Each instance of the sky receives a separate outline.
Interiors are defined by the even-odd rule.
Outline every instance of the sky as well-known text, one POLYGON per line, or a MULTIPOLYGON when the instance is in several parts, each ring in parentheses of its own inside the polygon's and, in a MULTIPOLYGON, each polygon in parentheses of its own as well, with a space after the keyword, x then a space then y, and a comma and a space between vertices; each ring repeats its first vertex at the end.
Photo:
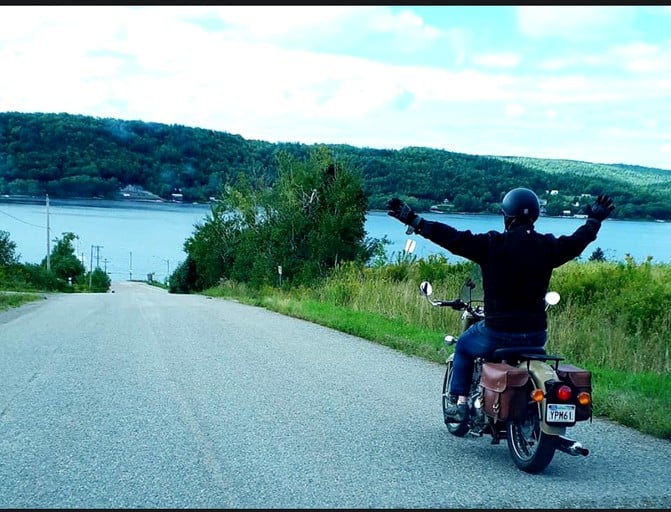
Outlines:
POLYGON ((401 6, 261 6, 125 6, 121 5, 49 6, 4 5, 0 7, 0 112, 64 113, 204 128, 270 142, 345 144, 382 150, 418 146, 469 154, 566 159, 600 163, 621 163, 671 170, 671 6, 401 6))

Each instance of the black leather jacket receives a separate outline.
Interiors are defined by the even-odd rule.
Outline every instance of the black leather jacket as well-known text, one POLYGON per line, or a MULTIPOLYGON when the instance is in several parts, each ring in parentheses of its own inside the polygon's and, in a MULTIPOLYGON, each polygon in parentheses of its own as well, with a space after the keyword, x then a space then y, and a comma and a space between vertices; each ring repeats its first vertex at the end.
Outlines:
POLYGON ((539 331, 547 328, 547 319, 544 298, 548 289, 553 269, 579 256, 589 243, 595 240, 601 224, 597 219, 589 219, 572 234, 559 236, 538 233, 531 224, 516 226, 505 232, 490 231, 486 233, 474 234, 469 230, 461 231, 443 223, 422 219, 416 231, 420 235, 455 254, 479 264, 481 268, 484 292, 485 325, 494 330, 508 332, 528 332, 539 331))

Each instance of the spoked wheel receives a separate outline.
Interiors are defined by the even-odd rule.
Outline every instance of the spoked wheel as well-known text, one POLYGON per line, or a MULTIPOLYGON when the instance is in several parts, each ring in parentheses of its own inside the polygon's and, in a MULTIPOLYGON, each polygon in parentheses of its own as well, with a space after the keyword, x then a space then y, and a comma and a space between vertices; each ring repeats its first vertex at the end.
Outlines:
POLYGON ((538 405, 530 405, 526 417, 521 420, 508 421, 506 427, 506 436, 511 457, 518 468, 528 473, 537 473, 543 471, 550 463, 553 458, 558 442, 558 437, 546 434, 541 431, 537 409, 538 405))
MULTIPOLYGON (((442 392, 442 407, 444 415, 448 406, 456 402, 456 397, 452 397, 449 392, 452 375, 453 363, 451 359, 447 360, 442 392)), ((467 423, 446 423, 446 426, 449 432, 455 436, 462 437, 468 432, 469 428, 467 423)))

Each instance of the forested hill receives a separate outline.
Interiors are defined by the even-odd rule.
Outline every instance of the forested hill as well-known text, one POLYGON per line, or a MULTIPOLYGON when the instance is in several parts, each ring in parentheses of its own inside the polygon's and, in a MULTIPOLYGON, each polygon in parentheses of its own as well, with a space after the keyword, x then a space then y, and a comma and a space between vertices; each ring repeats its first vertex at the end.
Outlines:
MULTIPOLYGON (((277 154, 286 151, 298 157, 307 157, 315 146, 297 143, 274 143, 245 139, 238 135, 205 129, 140 121, 133 121, 66 114, 0 112, 0 194, 60 198, 101 197, 111 199, 124 198, 120 191, 129 186, 167 200, 180 199, 190 202, 205 202, 217 197, 224 185, 233 182, 241 173, 263 179, 271 185, 277 175, 277 154)), ((505 192, 517 186, 526 186, 539 193, 547 215, 580 214, 592 195, 605 192, 612 195, 617 206, 613 218, 671 220, 671 171, 636 166, 507 156, 503 157, 473 155, 420 147, 409 147, 399 150, 365 148, 324 143, 319 145, 329 147, 337 159, 362 175, 370 209, 382 209, 390 196, 399 195, 417 209, 426 210, 432 207, 447 211, 470 212, 498 212, 500 200, 505 192)))

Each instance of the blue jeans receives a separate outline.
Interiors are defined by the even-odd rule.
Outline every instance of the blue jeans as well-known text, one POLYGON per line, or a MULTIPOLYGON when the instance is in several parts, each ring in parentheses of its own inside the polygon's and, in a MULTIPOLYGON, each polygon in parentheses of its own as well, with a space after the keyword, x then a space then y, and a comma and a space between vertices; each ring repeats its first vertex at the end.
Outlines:
POLYGON ((492 330, 484 326, 484 321, 478 321, 461 334, 455 347, 453 362, 453 370, 450 388, 450 394, 466 396, 469 394, 474 366, 474 358, 479 357, 489 358, 495 349, 514 346, 537 347, 543 347, 547 340, 547 330, 522 333, 511 333, 492 330))

